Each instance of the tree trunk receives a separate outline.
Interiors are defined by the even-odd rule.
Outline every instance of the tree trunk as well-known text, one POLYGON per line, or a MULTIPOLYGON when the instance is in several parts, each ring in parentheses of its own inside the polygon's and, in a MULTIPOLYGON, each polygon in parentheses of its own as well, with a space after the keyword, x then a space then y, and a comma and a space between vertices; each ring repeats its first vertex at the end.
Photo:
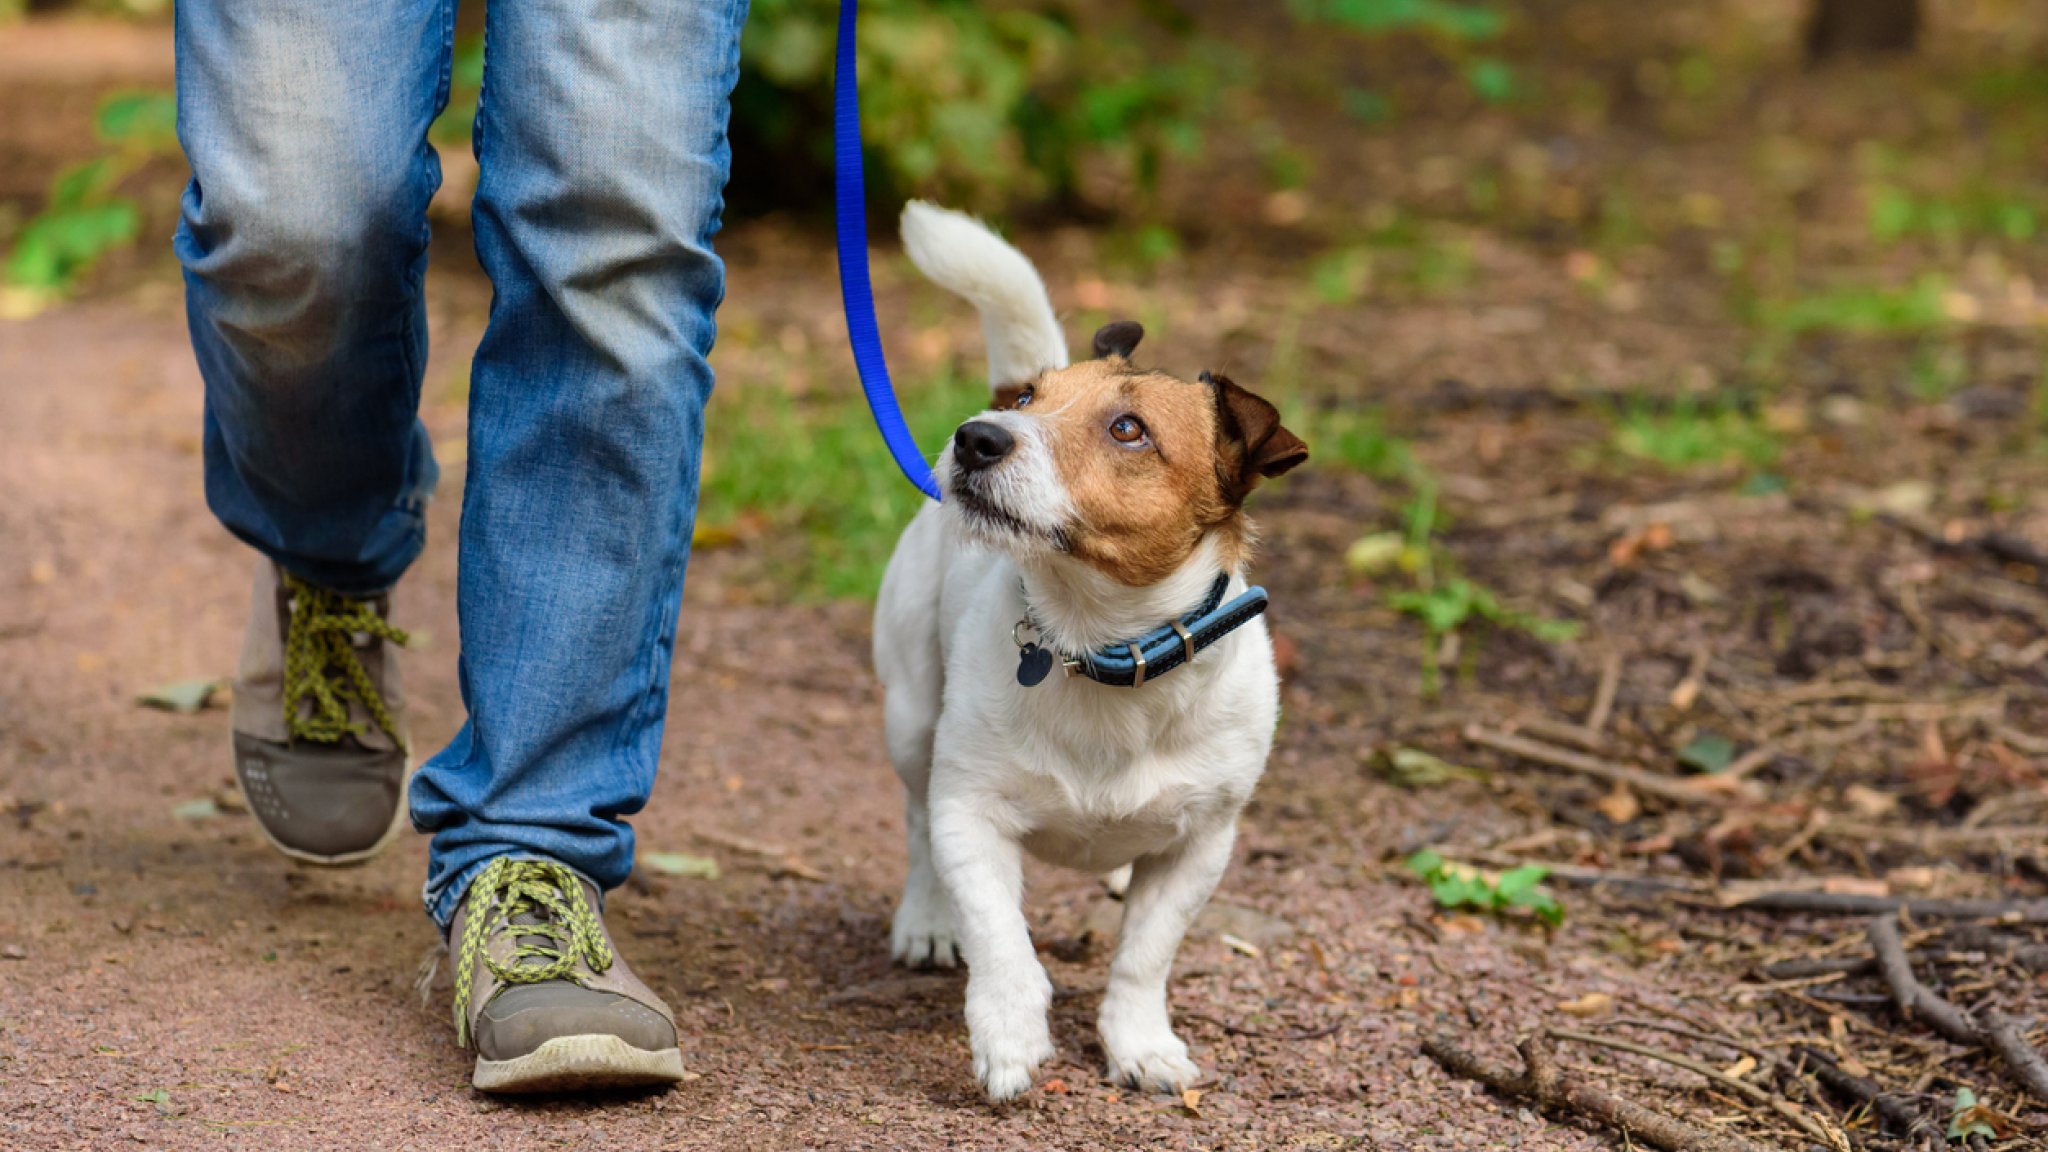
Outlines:
POLYGON ((1818 62, 1842 55, 1910 52, 1915 48, 1922 25, 1920 0, 1812 0, 1806 31, 1806 51, 1809 62, 1818 62))

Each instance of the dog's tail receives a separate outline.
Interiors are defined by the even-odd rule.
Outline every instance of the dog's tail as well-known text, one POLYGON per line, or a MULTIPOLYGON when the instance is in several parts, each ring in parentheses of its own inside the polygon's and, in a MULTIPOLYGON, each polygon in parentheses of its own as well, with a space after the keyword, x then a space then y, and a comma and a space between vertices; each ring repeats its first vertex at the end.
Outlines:
POLYGON ((1070 360, 1064 338, 1043 282, 1028 258, 972 217, 918 200, 905 205, 901 219, 901 234, 911 260, 929 279, 971 302, 982 316, 992 389, 1031 380, 1044 370, 1066 366, 1070 360))

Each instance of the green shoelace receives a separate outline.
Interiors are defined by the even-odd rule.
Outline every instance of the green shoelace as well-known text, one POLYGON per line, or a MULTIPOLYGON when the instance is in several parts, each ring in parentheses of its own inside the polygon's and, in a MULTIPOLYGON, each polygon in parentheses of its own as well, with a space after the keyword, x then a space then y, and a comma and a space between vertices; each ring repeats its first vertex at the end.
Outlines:
POLYGON ((459 1046, 469 1046, 471 990, 479 958, 493 976, 505 984, 530 984, 566 979, 582 984, 579 963, 598 973, 610 968, 614 953, 575 873, 553 861, 521 860, 499 857, 473 881, 465 900, 471 910, 463 931, 454 974, 454 1008, 459 1046), (490 940, 509 930, 520 938, 508 963, 500 963, 484 950, 490 940), (541 919, 531 923, 514 923, 516 917, 537 912, 541 919))
POLYGON ((365 724, 349 720, 349 703, 359 703, 404 752, 406 743, 384 699, 360 661, 353 642, 356 635, 374 636, 403 647, 410 636, 381 617, 369 603, 311 585, 287 573, 282 576, 292 600, 285 645, 284 716, 289 736, 317 743, 337 743, 346 735, 364 736, 365 724))

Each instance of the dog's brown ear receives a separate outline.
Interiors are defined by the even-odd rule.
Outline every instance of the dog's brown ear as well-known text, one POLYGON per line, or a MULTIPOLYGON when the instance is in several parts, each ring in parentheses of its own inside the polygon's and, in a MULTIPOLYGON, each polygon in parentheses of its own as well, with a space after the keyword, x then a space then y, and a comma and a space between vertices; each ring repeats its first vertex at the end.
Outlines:
POLYGON ((1218 468, 1227 496, 1240 501, 1264 478, 1277 477, 1304 462, 1309 457, 1306 443, 1282 425, 1280 413, 1273 404, 1227 379, 1204 371, 1200 379, 1210 387, 1218 418, 1218 468))
POLYGON ((1098 330, 1093 339, 1094 356, 1099 359, 1114 357, 1128 359, 1143 338, 1144 330, 1139 322, 1128 320, 1110 322, 1098 330))

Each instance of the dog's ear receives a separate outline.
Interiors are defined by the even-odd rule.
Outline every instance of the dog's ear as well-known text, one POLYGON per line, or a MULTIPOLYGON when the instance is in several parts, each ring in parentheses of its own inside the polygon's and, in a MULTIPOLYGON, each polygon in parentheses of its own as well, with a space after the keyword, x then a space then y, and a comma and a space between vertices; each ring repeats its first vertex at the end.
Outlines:
POLYGON ((1006 410, 1014 408, 1024 389, 1029 386, 1029 381, 997 386, 993 391, 992 409, 1006 410))
POLYGON ((1237 502, 1243 500, 1261 479, 1276 477, 1303 463, 1308 457, 1307 444, 1283 426, 1276 406, 1225 378, 1204 371, 1199 379, 1210 388, 1217 416, 1217 465, 1226 495, 1237 502))
POLYGON ((1093 351, 1096 359, 1113 358, 1129 359, 1143 337, 1144 331, 1139 322, 1128 320, 1110 322, 1098 330, 1093 337, 1093 351))

